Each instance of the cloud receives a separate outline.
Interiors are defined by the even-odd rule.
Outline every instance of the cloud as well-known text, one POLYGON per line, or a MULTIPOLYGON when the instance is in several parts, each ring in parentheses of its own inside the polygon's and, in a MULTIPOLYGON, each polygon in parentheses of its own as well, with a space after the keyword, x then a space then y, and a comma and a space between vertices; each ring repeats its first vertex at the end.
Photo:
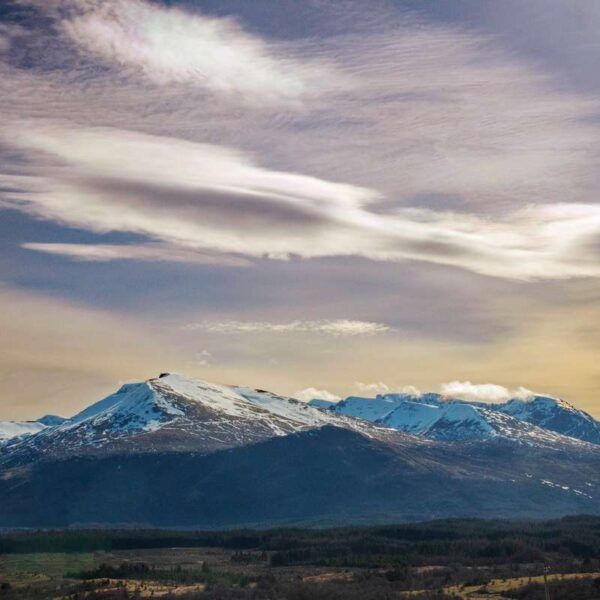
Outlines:
POLYGON ((213 360, 213 356, 210 352, 206 350, 201 351, 196 353, 194 359, 195 357, 195 364, 202 366, 209 366, 213 360))
POLYGON ((382 382, 372 383, 368 383, 356 382, 356 387, 362 392, 377 394, 384 394, 389 392, 390 390, 389 386, 382 382))
POLYGON ((136 0, 106 0, 82 3, 63 2, 74 14, 60 22, 62 30, 81 49, 120 67, 135 69, 159 85, 182 83, 196 86, 245 103, 263 103, 295 102, 307 95, 313 95, 336 79, 341 79, 334 69, 317 61, 305 61, 286 55, 283 50, 244 30, 235 19, 228 17, 210 17, 203 14, 136 0))
POLYGON ((293 397, 303 402, 309 402, 314 399, 317 399, 335 402, 341 399, 340 397, 326 390, 321 390, 313 387, 309 387, 294 393, 293 397))
MULTIPOLYGON (((483 275, 524 281, 600 276, 600 252, 595 251, 600 230, 600 210, 595 173, 598 150, 597 99, 568 91, 540 67, 502 50, 494 40, 472 31, 384 13, 364 30, 318 39, 275 42, 248 32, 239 22, 137 0, 35 1, 34 5, 54 20, 52 31, 36 30, 37 43, 27 47, 29 69, 0 62, 0 78, 6 89, 0 97, 1 136, 9 151, 1 157, 0 187, 19 191, 2 193, 0 205, 93 232, 132 232, 163 248, 156 256, 198 262, 198 255, 272 259, 359 257, 389 262, 420 261, 464 269, 483 275), (205 94, 205 90, 254 102, 242 108, 205 94), (301 109, 287 102, 302 97, 301 109)), ((148 243, 136 248, 36 245, 35 249, 75 258, 119 256, 151 261, 148 243)))
POLYGON ((416 387, 411 385, 401 386, 389 386, 383 382, 366 383, 360 382, 356 382, 355 384, 358 389, 362 392, 379 395, 380 394, 396 393, 407 394, 417 396, 421 395, 420 390, 416 387))
POLYGON ((86 244, 52 243, 38 243, 30 242, 20 245, 25 249, 72 258, 74 260, 90 262, 105 262, 119 260, 164 261, 241 267, 250 266, 251 262, 240 257, 230 256, 223 254, 210 254, 206 252, 197 252, 164 244, 86 244))
POLYGON ((503 402, 513 398, 527 399, 535 393, 523 387, 515 389, 509 389, 500 385, 492 384, 474 384, 469 381, 460 381, 456 380, 440 385, 440 392, 446 397, 459 399, 486 402, 503 402))
POLYGON ((22 36, 26 35, 26 30, 22 27, 13 23, 4 23, 0 22, 0 55, 8 51, 12 46, 14 41, 22 36))
MULTIPOLYGON (((37 163, 29 167, 28 175, 0 174, 0 183, 30 191, 4 195, 4 205, 38 216, 96 232, 120 231, 141 234, 163 245, 160 253, 182 260, 187 251, 287 260, 293 257, 361 256, 375 260, 395 262, 416 260, 460 267, 482 274, 521 280, 600 276, 600 254, 589 252, 590 243, 600 235, 600 204, 562 203, 525 206, 494 220, 473 214, 406 208, 383 214, 371 210, 380 195, 377 191, 300 174, 263 168, 242 152, 231 148, 108 128, 82 128, 38 121, 9 125, 0 130, 6 141, 38 154, 37 163)), ((150 258, 155 246, 143 246, 137 249, 68 247, 29 246, 33 248, 73 256, 104 257, 129 254, 129 258, 150 258)), ((193 252, 187 254, 192 262, 200 259, 193 252)))
POLYGON ((197 323, 191 324, 185 327, 192 330, 201 329, 218 333, 319 333, 336 337, 343 336, 355 336, 380 334, 389 331, 390 327, 382 323, 354 320, 340 319, 338 320, 293 321, 282 323, 276 323, 260 321, 232 321, 197 323))

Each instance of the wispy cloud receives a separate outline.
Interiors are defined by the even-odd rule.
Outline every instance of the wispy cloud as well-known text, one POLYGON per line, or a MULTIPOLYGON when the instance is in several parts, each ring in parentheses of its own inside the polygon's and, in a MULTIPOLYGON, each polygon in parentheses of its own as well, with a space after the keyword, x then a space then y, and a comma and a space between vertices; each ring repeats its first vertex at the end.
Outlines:
POLYGON ((62 0, 44 8, 42 2, 37 5, 56 16, 59 28, 79 50, 99 59, 111 66, 142 75, 158 85, 185 84, 197 87, 244 104, 297 103, 302 99, 341 82, 344 78, 322 60, 304 60, 287 52, 282 44, 269 43, 260 37, 247 32, 233 17, 210 17, 197 11, 193 12, 139 0, 62 0), (60 10, 54 11, 57 4, 60 10))
POLYGON ((398 386, 390 386, 383 382, 376 382, 370 383, 356 382, 356 387, 362 392, 370 394, 380 394, 397 393, 408 394, 418 396, 421 394, 420 390, 416 387, 412 385, 398 386))
POLYGON ((92 262, 104 262, 120 260, 165 261, 240 267, 251 266, 251 262, 242 258, 220 253, 199 252, 171 245, 155 243, 141 244, 86 244, 64 243, 37 243, 31 242, 22 244, 23 248, 34 251, 68 257, 74 260, 92 262))
POLYGON ((197 323, 186 326, 187 329, 200 329, 220 333, 318 333, 333 336, 356 336, 380 334, 389 331, 390 327, 382 323, 356 320, 338 319, 340 320, 293 321, 282 323, 277 323, 261 321, 232 321, 197 323))
MULTIPOLYGON (((288 172, 265 169, 239 151, 225 147, 108 128, 67 128, 52 122, 30 121, 0 128, 5 140, 46 158, 28 169, 28 174, 0 176, 0 182, 29 188, 29 194, 5 194, 4 204, 38 216, 97 232, 119 231, 143 234, 173 248, 168 253, 180 261, 189 250, 278 259, 296 257, 358 256, 385 261, 419 260, 465 268, 483 274, 524 280, 583 276, 600 277, 600 253, 593 251, 594 242, 600 234, 600 204, 567 203, 541 204, 520 208, 494 219, 467 213, 405 208, 383 214, 372 209, 380 194, 374 190, 288 172)), ((135 249, 29 245, 30 248, 81 258, 117 256, 118 252, 148 259, 154 252, 151 245, 135 249)), ((190 262, 200 258, 189 252, 190 262)))

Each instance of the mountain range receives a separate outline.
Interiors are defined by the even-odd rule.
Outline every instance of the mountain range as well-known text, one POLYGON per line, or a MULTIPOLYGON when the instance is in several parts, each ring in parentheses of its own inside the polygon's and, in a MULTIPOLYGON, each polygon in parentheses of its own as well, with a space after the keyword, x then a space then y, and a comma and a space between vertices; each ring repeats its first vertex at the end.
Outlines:
POLYGON ((540 395, 495 405, 443 397, 438 394, 388 394, 372 398, 351 397, 336 403, 317 400, 307 403, 261 390, 215 384, 166 372, 144 382, 129 384, 70 418, 48 416, 33 422, 0 424, 0 527, 55 527, 77 525, 111 525, 214 528, 266 524, 326 524, 354 522, 379 522, 465 516, 529 518, 600 512, 600 423, 564 401, 540 395))
POLYGON ((384 394, 374 398, 350 397, 337 403, 315 399, 310 404, 336 414, 356 417, 409 433, 432 439, 442 439, 454 441, 502 436, 509 438, 547 436, 552 432, 600 445, 600 423, 587 413, 560 399, 533 394, 525 399, 512 399, 504 403, 469 402, 461 399, 450 399, 434 392, 420 395, 406 394, 384 394))

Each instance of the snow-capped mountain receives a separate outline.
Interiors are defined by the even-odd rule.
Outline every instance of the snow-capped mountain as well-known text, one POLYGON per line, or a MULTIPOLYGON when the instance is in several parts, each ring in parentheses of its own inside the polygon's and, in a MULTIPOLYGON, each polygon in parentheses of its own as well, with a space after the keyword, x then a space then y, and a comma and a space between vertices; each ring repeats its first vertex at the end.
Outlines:
MULTIPOLYGON (((374 398, 351 396, 336 403, 330 402, 328 408, 337 414, 341 414, 374 422, 380 421, 394 410, 405 403, 426 404, 438 404, 443 398, 438 394, 431 393, 419 395, 396 393, 378 395, 374 398)), ((324 401, 316 399, 309 402, 310 405, 321 406, 324 401)))
POLYGON ((462 441, 486 439, 500 437, 510 440, 536 444, 561 442, 562 435, 540 428, 500 412, 463 402, 446 401, 433 404, 406 400, 399 403, 397 407, 377 422, 395 429, 430 439, 450 441, 462 441))
POLYGON ((506 409, 533 419, 540 412, 517 404, 491 405, 446 399, 436 394, 414 395, 391 394, 376 399, 350 398, 329 407, 311 405, 261 390, 216 384, 167 373, 147 381, 129 384, 67 420, 44 417, 33 434, 10 438, 0 448, 0 527, 50 527, 86 524, 216 527, 263 523, 338 522, 440 518, 452 516, 519 517, 559 516, 579 512, 600 513, 600 446, 544 429, 506 413, 506 409))
MULTIPOLYGON (((600 445, 600 423, 588 414, 561 400, 543 396, 535 396, 526 400, 514 399, 502 404, 489 404, 458 399, 450 399, 434 392, 420 395, 404 394, 387 394, 369 398, 352 396, 326 407, 328 411, 371 421, 404 432, 430 439, 453 441, 461 441, 500 437, 511 440, 545 443, 551 443, 564 436, 600 445)), ((310 403, 319 406, 319 400, 310 403)))
POLYGON ((514 399, 497 407, 497 410, 520 420, 561 434, 600 445, 600 423, 587 413, 574 407, 569 403, 563 400, 545 396, 534 396, 528 400, 514 399))
POLYGON ((364 432, 376 432, 378 428, 370 423, 323 411, 296 400, 279 396, 262 390, 214 384, 180 375, 167 373, 144 382, 123 385, 117 392, 92 405, 69 419, 48 427, 40 423, 36 425, 36 434, 7 441, 0 456, 0 462, 20 460, 25 456, 53 457, 129 452, 147 452, 191 450, 201 452, 246 445, 270 438, 329 424, 364 432))
MULTIPOLYGON (((374 422, 378 421, 393 411, 399 404, 397 400, 389 395, 379 395, 375 398, 371 398, 351 396, 329 407, 331 411, 337 414, 341 414, 374 422)), ((311 406, 314 401, 308 402, 311 406)), ((315 402, 323 402, 318 400, 315 402)))
POLYGON ((48 427, 57 425, 65 421, 64 418, 53 415, 47 415, 35 421, 0 421, 0 445, 17 438, 22 438, 39 432, 48 427))

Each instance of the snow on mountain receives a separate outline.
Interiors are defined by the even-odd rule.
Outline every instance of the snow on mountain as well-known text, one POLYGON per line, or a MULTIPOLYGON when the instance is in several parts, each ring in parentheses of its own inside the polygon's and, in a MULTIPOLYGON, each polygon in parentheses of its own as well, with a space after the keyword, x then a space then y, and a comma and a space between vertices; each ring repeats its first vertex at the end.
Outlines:
MULTIPOLYGON (((443 397, 439 394, 429 393, 417 395, 402 393, 388 393, 378 395, 374 398, 351 396, 338 402, 331 404, 328 408, 337 414, 341 414, 374 422, 381 420, 392 411, 406 403, 435 405, 443 401, 443 397)), ((323 401, 317 400, 313 400, 309 404, 316 406, 320 406, 323 401)))
POLYGON ((438 394, 385 394, 374 398, 350 397, 332 405, 314 402, 308 403, 245 387, 220 385, 175 374, 164 373, 160 376, 143 382, 123 385, 119 390, 66 420, 48 415, 37 422, 0 424, 0 464, 16 464, 33 459, 117 453, 152 453, 170 451, 191 451, 204 453, 251 444, 275 437, 330 425, 356 431, 369 438, 396 444, 415 444, 418 440, 405 438, 407 433, 427 443, 431 441, 459 442, 501 439, 545 446, 578 444, 577 438, 593 441, 598 425, 591 417, 563 402, 541 397, 528 401, 512 401, 500 406, 447 399, 438 394))
POLYGON ((389 413, 379 420, 382 424, 399 430, 418 435, 422 434, 430 428, 441 416, 442 410, 439 405, 435 405, 416 402, 409 400, 401 402, 389 413))
POLYGON ((449 441, 462 441, 501 438, 530 443, 555 443, 565 436, 600 444, 600 426, 593 418, 565 402, 543 397, 530 400, 513 400, 505 404, 490 404, 447 398, 435 392, 420 395, 400 394, 385 394, 372 398, 350 397, 331 406, 328 411, 368 420, 407 433, 430 439, 449 441))
POLYGON ((18 439, 4 445, 4 460, 12 460, 31 453, 48 457, 105 452, 157 452, 165 450, 191 450, 204 452, 244 445, 267 439, 329 424, 352 429, 369 435, 381 428, 368 423, 318 409, 296 400, 279 396, 262 390, 220 385, 178 375, 165 373, 159 377, 142 382, 123 385, 117 392, 90 406, 71 418, 52 427, 42 427, 37 434, 25 439, 18 439))
POLYGON ((462 441, 500 438, 536 444, 556 443, 561 441, 562 437, 554 432, 548 431, 499 412, 460 401, 444 401, 437 404, 428 404, 409 401, 403 401, 399 406, 378 422, 389 427, 426 438, 444 441, 462 441))
POLYGON ((467 404, 449 402, 447 405, 439 408, 440 416, 425 430, 424 435, 428 437, 453 441, 488 438, 493 437, 499 433, 492 425, 489 421, 489 415, 482 410, 467 404))
POLYGON ((334 413, 341 414, 374 422, 380 420, 392 411, 403 401, 402 398, 392 397, 385 395, 379 395, 375 398, 370 398, 351 396, 335 404, 331 409, 334 413))
POLYGON ((600 445, 600 423, 587 413, 574 407, 566 401, 546 396, 534 396, 527 400, 515 399, 496 407, 496 410, 525 422, 565 435, 600 445))

